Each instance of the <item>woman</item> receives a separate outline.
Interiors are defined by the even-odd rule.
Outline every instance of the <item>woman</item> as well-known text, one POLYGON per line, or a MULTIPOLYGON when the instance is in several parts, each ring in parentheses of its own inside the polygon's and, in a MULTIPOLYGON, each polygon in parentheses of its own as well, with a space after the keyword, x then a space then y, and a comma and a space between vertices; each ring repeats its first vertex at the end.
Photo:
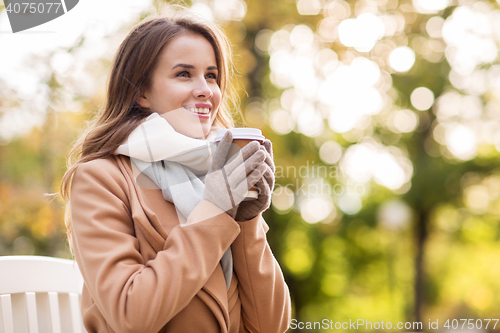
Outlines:
POLYGON ((217 28, 195 17, 182 15, 176 17, 151 19, 136 26, 123 41, 116 55, 109 80, 106 106, 72 150, 80 158, 66 172, 61 185, 61 194, 70 201, 71 216, 67 222, 72 248, 85 282, 82 295, 82 315, 87 332, 283 332, 287 330, 291 317, 289 292, 278 264, 274 258, 265 237, 268 227, 260 215, 269 206, 275 171, 270 142, 248 144, 237 155, 226 162, 231 135, 226 133, 216 150, 208 141, 217 127, 229 128, 233 126, 227 107, 230 58, 226 40, 217 28), (252 201, 242 201, 244 193, 254 185, 260 190, 259 199, 252 201))

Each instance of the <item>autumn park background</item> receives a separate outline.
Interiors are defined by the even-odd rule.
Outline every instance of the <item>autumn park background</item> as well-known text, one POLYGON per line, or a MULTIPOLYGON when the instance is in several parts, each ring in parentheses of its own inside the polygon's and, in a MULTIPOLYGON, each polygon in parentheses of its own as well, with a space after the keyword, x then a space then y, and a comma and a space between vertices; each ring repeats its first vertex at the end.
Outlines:
MULTIPOLYGON (((270 227, 267 238, 284 272, 292 296, 294 317, 299 321, 319 321, 325 318, 340 322, 358 319, 399 322, 427 321, 468 318, 500 318, 500 2, 483 0, 199 0, 185 3, 195 11, 221 24, 233 45, 241 114, 237 125, 261 128, 274 145, 277 179, 272 206, 264 215, 270 227)), ((64 202, 55 194, 65 169, 65 160, 70 147, 86 121, 103 105, 106 80, 113 54, 130 27, 148 15, 163 11, 164 1, 106 3, 82 0, 78 6, 96 5, 99 10, 80 23, 80 33, 46 34, 0 34, 0 255, 40 255, 71 258, 64 227, 64 202)), ((5 7, 0 0, 0 31, 9 30, 5 7)), ((476 326, 467 332, 493 331, 491 324, 487 330, 476 326)))

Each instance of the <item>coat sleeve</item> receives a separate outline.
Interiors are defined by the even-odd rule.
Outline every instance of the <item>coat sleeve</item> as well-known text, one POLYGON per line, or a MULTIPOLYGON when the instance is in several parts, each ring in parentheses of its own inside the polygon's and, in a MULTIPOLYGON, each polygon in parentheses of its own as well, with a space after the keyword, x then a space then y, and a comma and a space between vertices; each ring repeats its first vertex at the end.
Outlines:
MULTIPOLYGON (((72 219, 72 241, 75 257, 84 278, 85 284, 93 300, 109 326, 116 332, 157 332, 174 316, 189 304, 191 300, 206 282, 216 267, 223 254, 240 232, 238 224, 226 214, 219 210, 220 215, 186 226, 177 226, 171 231, 155 259, 144 262, 140 252, 139 243, 135 235, 126 182, 118 168, 107 160, 95 160, 79 166, 73 177, 70 204, 72 219)), ((199 216, 208 210, 217 211, 217 207, 203 200, 193 211, 199 216)))
POLYGON ((291 318, 291 303, 289 291, 278 263, 273 255, 266 238, 268 226, 260 215, 253 219, 243 222, 239 222, 241 230, 239 235, 232 244, 232 249, 234 261, 234 269, 239 281, 239 290, 242 307, 242 317, 244 332, 261 333, 270 332, 275 333, 284 332, 288 329, 291 318))

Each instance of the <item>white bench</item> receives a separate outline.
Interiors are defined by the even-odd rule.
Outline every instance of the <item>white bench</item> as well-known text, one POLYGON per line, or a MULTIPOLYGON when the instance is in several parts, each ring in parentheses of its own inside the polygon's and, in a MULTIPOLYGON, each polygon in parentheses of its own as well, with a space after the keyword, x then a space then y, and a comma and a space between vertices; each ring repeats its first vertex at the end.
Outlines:
POLYGON ((83 279, 75 262, 71 260, 38 256, 0 256, 0 333, 71 333, 85 333, 80 312, 80 300, 83 283, 83 279))

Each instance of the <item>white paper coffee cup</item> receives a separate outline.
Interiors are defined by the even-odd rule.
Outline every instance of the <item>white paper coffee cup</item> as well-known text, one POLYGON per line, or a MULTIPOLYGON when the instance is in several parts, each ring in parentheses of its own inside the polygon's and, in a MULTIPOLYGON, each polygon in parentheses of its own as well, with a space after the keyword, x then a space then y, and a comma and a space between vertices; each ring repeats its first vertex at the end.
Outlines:
MULTIPOLYGON (((256 128, 232 128, 228 129, 221 129, 217 131, 217 135, 214 140, 215 142, 219 142, 228 130, 232 133, 234 146, 231 148, 228 154, 229 158, 235 154, 242 148, 247 144, 253 141, 259 141, 261 144, 265 139, 261 130, 256 128)), ((244 200, 245 201, 257 199, 259 193, 257 189, 250 189, 247 194, 244 200)))
POLYGON ((214 140, 216 142, 220 141, 226 132, 228 131, 232 132, 233 140, 239 140, 258 141, 262 142, 266 139, 262 134, 262 130, 255 128, 231 128, 229 129, 219 129, 216 136, 214 140))

